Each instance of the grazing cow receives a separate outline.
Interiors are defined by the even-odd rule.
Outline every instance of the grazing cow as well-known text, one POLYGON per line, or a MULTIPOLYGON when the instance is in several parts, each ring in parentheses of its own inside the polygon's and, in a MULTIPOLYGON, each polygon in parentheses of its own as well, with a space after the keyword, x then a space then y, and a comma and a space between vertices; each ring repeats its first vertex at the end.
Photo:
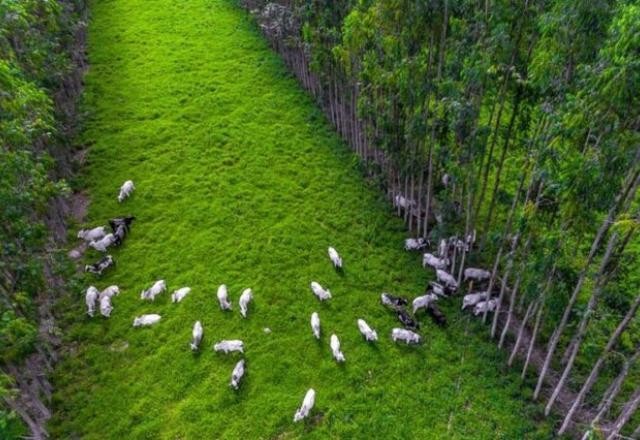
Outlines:
POLYGON ((447 322, 446 317, 438 307, 435 303, 432 302, 427 306, 426 310, 436 324, 442 327, 446 326, 447 322))
POLYGON ((430 266, 436 269, 445 269, 449 265, 449 261, 445 258, 439 258, 430 253, 424 253, 423 256, 423 267, 430 266))
POLYGON ((91 285, 86 291, 85 300, 87 308, 87 313, 90 317, 94 316, 96 305, 99 296, 99 292, 97 288, 91 285))
POLYGON ((135 189, 135 188, 134 184, 132 180, 126 180, 128 181, 124 182, 120 189, 118 197, 118 201, 121 203, 124 199, 128 198, 135 189))
POLYGON ((86 241, 87 242, 97 241, 103 238, 107 234, 105 226, 100 226, 92 229, 82 229, 78 231, 77 237, 86 241))
POLYGON ((408 344, 416 344, 420 343, 421 339, 420 335, 412 331, 400 328, 393 328, 391 336, 393 341, 397 342, 398 340, 406 342, 408 344))
POLYGON ((110 315, 113 309, 111 302, 111 296, 106 295, 101 297, 99 301, 100 303, 100 313, 105 317, 110 317, 110 315))
POLYGON ((318 283, 314 281, 312 282, 311 283, 311 289, 315 296, 317 296, 320 301, 322 301, 333 298, 332 297, 331 293, 327 288, 326 290, 318 283))
POLYGON ((335 248, 329 246, 328 250, 328 254, 333 264, 336 269, 342 269, 342 259, 339 255, 335 248))
POLYGON ((472 306, 474 306, 481 301, 486 299, 487 297, 487 293, 486 291, 484 292, 477 292, 465 295, 463 298, 463 302, 461 310, 463 310, 467 307, 472 306))
POLYGON ((135 317, 133 323, 133 327, 150 326, 157 323, 161 320, 161 316, 157 314, 145 314, 138 317, 135 317))
POLYGON ((171 297, 172 303, 178 303, 182 301, 191 291, 191 287, 183 287, 171 293, 171 297))
POLYGON ((406 327, 412 329, 419 329, 419 323, 413 319, 409 313, 405 310, 397 310, 397 317, 400 322, 406 327))
POLYGON ((294 422, 300 421, 307 417, 314 406, 315 402, 315 397, 316 393, 314 389, 310 388, 307 392, 304 398, 302 405, 296 412, 294 416, 294 422))
POLYGON ((489 312, 493 312, 496 308, 497 302, 495 299, 492 299, 488 301, 483 301, 476 304, 473 312, 476 317, 480 314, 485 312, 485 311, 489 312))
POLYGON ((370 326, 362 319, 358 319, 357 322, 358 327, 361 333, 364 337, 366 341, 377 341, 378 337, 376 331, 370 328, 370 326))
POLYGON ((200 321, 196 321, 193 327, 192 332, 192 339, 190 345, 191 350, 196 352, 199 348, 199 346, 203 337, 203 329, 202 325, 200 321))
POLYGON ((235 366, 232 372, 231 380, 230 385, 233 389, 237 390, 239 388, 240 382, 245 372, 245 362, 243 358, 242 360, 238 361, 235 366))
POLYGON ((158 280, 148 289, 142 291, 140 295, 141 299, 151 300, 154 301, 156 296, 163 292, 167 290, 166 284, 164 280, 158 280))
POLYGON ((215 344, 213 348, 217 353, 221 351, 226 354, 237 351, 243 353, 244 348, 243 341, 239 340, 224 340, 215 344))
POLYGON ((434 282, 429 282, 429 285, 434 294, 438 295, 439 296, 446 297, 447 295, 445 288, 445 287, 438 283, 434 282))
POLYGON ((320 320, 319 316, 317 312, 313 312, 311 316, 311 327, 314 335, 319 341, 320 337, 320 320))
POLYGON ((100 292, 99 297, 101 301, 103 297, 107 297, 111 298, 111 297, 119 295, 120 291, 119 287, 116 285, 111 285, 100 292))
POLYGON ((381 293, 381 303, 386 306, 394 310, 408 305, 407 299, 400 297, 395 296, 388 293, 381 293))
POLYGON ((225 284, 221 284, 223 285, 220 285, 217 291, 217 299, 218 299, 221 310, 231 310, 232 306, 228 298, 227 286, 225 284))
POLYGON ((252 299, 253 298, 252 289, 248 288, 242 292, 242 293, 239 299, 239 302, 240 312, 243 317, 246 318, 248 309, 248 305, 249 303, 252 299))
POLYGON ((413 307, 413 313, 415 314, 418 309, 422 308, 428 308, 429 304, 438 300, 438 297, 434 294, 426 294, 415 298, 412 303, 413 307))
POLYGON ((491 275, 491 272, 483 269, 473 268, 468 268, 464 270, 464 281, 470 280, 475 281, 481 281, 490 279, 491 275))
POLYGON ((98 251, 102 252, 106 252, 108 247, 112 246, 116 242, 116 238, 113 233, 109 233, 99 240, 89 242, 89 246, 98 251))
POLYGON ((450 274, 444 270, 436 269, 436 275, 439 282, 443 284, 448 288, 455 290, 458 288, 458 284, 454 277, 450 274))
POLYGON ((338 338, 335 334, 332 334, 330 338, 330 347, 332 351, 334 359, 338 362, 345 362, 345 358, 343 354, 340 349, 340 342, 338 338))
POLYGON ((115 239, 115 243, 113 243, 117 246, 120 246, 124 240, 127 234, 128 230, 128 228, 123 224, 118 224, 114 232, 115 239))
POLYGON ((85 265, 85 272, 90 272, 98 275, 102 275, 102 272, 108 268, 115 265, 115 261, 111 255, 107 255, 99 260, 97 263, 85 265))
POLYGON ((404 249, 408 251, 415 250, 419 250, 429 246, 430 244, 428 240, 424 238, 409 238, 405 240, 404 249))
POLYGON ((113 232, 115 233, 120 225, 124 225, 127 232, 129 232, 132 223, 135 218, 134 216, 128 216, 124 217, 114 218, 108 222, 113 232))

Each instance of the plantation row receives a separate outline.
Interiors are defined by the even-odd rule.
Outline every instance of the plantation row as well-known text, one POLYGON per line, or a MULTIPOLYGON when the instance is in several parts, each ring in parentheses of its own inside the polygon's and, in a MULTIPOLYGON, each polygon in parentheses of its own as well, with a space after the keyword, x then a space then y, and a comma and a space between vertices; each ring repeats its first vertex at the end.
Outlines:
POLYGON ((526 2, 406 1, 320 2, 244 0, 244 4, 303 85, 312 93, 336 128, 363 160, 368 174, 378 180, 413 235, 437 241, 444 236, 464 237, 476 230, 485 261, 493 269, 488 292, 497 299, 497 311, 489 327, 489 336, 496 339, 502 315, 508 325, 517 318, 530 338, 527 361, 535 344, 544 350, 534 378, 533 399, 545 402, 545 416, 550 414, 565 391, 573 398, 561 411, 563 418, 557 432, 601 433, 609 439, 636 430, 640 419, 633 417, 640 404, 640 369, 636 362, 640 348, 640 323, 634 318, 640 301, 639 243, 640 127, 640 66, 637 61, 640 41, 640 7, 634 2, 601 1, 582 3, 561 0, 526 2))

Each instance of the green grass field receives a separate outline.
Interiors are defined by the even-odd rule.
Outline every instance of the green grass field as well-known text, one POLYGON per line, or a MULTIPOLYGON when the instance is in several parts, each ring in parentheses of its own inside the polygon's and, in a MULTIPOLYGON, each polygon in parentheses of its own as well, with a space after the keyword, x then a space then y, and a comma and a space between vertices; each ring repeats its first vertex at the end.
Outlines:
MULTIPOLYGON (((333 132, 319 110, 286 71, 245 13, 229 0, 93 0, 89 47, 90 65, 84 106, 90 115, 82 139, 90 148, 83 181, 91 197, 89 225, 106 224, 107 218, 130 213, 138 217, 124 246, 112 252, 118 267, 99 281, 87 276, 83 288, 94 282, 99 289, 115 283, 121 287, 111 319, 87 318, 81 289, 65 304, 66 353, 55 373, 54 417, 50 426, 53 438, 115 439, 402 438, 492 439, 549 438, 549 426, 535 422, 539 409, 523 401, 518 377, 502 370, 503 355, 480 334, 487 330, 459 311, 459 298, 444 306, 451 324, 444 331, 422 317, 425 344, 415 348, 392 344, 389 334, 398 321, 378 303, 382 290, 413 297, 422 293, 429 276, 421 267, 419 255, 403 252, 404 227, 377 190, 366 185, 355 158, 333 132), (239 356, 214 354, 212 343, 231 337, 245 340, 247 373, 239 393, 229 389, 230 373, 239 356), (306 423, 293 424, 292 417, 309 386, 317 389, 316 406, 306 423), (139 300, 140 291, 162 277, 170 289, 153 303, 139 300), (206 333, 200 354, 192 354, 188 346, 194 321, 201 320, 206 333), (365 345, 355 323, 360 316, 378 330, 380 342, 365 345), (214 294, 220 283, 226 283, 235 308, 231 314, 220 311, 214 294), (241 319, 236 300, 246 286, 255 292, 248 320, 241 319), (337 366, 327 343, 332 331, 340 336, 347 362, 337 366), (308 288, 312 279, 331 289, 334 299, 321 305, 308 288), (152 328, 133 329, 134 316, 156 312, 163 320, 152 328), (331 244, 343 255, 346 268, 342 276, 333 270, 326 253, 331 244), (138 187, 132 198, 119 205, 116 198, 120 184, 132 178, 138 187), (312 338, 308 317, 318 310, 324 331, 321 343, 312 338), (169 292, 190 285, 192 293, 178 305, 170 303, 169 292)), ((91 250, 87 262, 100 257, 91 250)))

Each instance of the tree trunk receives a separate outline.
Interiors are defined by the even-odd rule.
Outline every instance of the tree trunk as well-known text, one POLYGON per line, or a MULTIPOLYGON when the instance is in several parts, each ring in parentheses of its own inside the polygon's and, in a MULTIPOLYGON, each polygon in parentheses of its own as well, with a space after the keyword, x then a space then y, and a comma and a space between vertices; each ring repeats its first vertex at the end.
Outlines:
POLYGON ((565 418, 558 432, 561 435, 566 431, 576 410, 581 406, 584 399, 598 378, 599 374, 608 354, 613 348, 622 334, 626 329, 640 306, 640 292, 623 319, 612 334, 607 343, 602 353, 594 365, 588 377, 581 388, 565 418))
POLYGON ((636 410, 640 407, 640 387, 637 387, 635 391, 631 397, 624 406, 618 418, 614 423, 612 428, 608 435, 607 440, 613 440, 617 438, 620 432, 631 418, 634 414, 636 410))
POLYGON ((521 343, 522 337, 527 324, 531 313, 535 313, 535 309, 537 308, 538 304, 535 300, 529 304, 529 305, 519 328, 518 334, 515 343, 508 360, 508 366, 512 365, 514 361, 521 343))
POLYGON ((509 327, 510 327, 513 314, 513 310, 515 302, 519 288, 522 278, 522 273, 519 273, 517 277, 511 293, 509 308, 507 318, 504 326, 502 330, 501 335, 498 346, 500 348, 502 348, 508 332, 509 327))

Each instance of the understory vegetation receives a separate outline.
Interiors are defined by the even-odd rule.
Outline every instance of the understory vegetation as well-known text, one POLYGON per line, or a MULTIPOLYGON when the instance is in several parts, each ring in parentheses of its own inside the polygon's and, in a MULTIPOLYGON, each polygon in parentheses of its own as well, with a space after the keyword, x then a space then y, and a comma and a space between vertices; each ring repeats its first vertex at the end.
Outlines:
MULTIPOLYGON (((388 335, 398 320, 378 303, 383 290, 412 297, 423 292, 428 275, 420 265, 420 256, 401 250, 406 227, 393 214, 377 188, 364 182, 359 160, 346 147, 260 35, 250 18, 229 0, 93 1, 89 38, 90 70, 86 78, 85 108, 90 115, 81 141, 90 146, 83 182, 91 197, 87 226, 103 225, 111 217, 131 214, 137 217, 123 246, 110 252, 118 263, 99 280, 90 275, 78 279, 77 288, 59 306, 65 322, 65 351, 54 378, 54 416, 50 426, 53 438, 328 438, 549 438, 550 425, 539 420, 540 409, 521 399, 518 375, 501 369, 505 355, 478 336, 483 325, 459 311, 459 301, 442 302, 450 326, 443 330, 422 317, 424 343, 414 348, 392 343, 388 335), (216 340, 235 338, 244 339, 248 371, 238 393, 229 388, 230 373, 239 356, 215 354, 210 348, 216 340), (91 283, 100 289, 116 283, 120 288, 110 319, 85 315, 84 290, 91 283), (172 304, 166 292, 152 302, 141 301, 139 293, 157 279, 166 279, 169 292, 187 285, 193 290, 180 304, 172 304), (292 415, 309 387, 317 390, 316 406, 308 422, 293 424, 292 415), (340 366, 332 359, 327 340, 333 331, 340 337, 347 362, 340 366), (360 316, 379 332, 380 342, 366 345, 355 324, 360 316), (192 325, 196 320, 203 321, 204 338, 200 354, 189 351, 192 325), (241 319, 236 300, 246 286, 255 292, 247 320, 241 319), (222 313, 215 298, 216 288, 227 283, 234 310, 222 313), (151 328, 132 328, 133 318, 144 313, 159 313, 163 319, 151 328), (331 290, 334 299, 320 304, 308 288, 313 279, 331 290), (327 256, 327 246, 335 246, 344 258, 344 273, 335 272, 327 256), (119 186, 129 178, 135 182, 136 192, 121 205, 116 200, 119 186), (308 322, 314 310, 322 321, 322 341, 314 340, 308 322)), ((100 256, 90 249, 85 260, 92 263, 100 256)))

